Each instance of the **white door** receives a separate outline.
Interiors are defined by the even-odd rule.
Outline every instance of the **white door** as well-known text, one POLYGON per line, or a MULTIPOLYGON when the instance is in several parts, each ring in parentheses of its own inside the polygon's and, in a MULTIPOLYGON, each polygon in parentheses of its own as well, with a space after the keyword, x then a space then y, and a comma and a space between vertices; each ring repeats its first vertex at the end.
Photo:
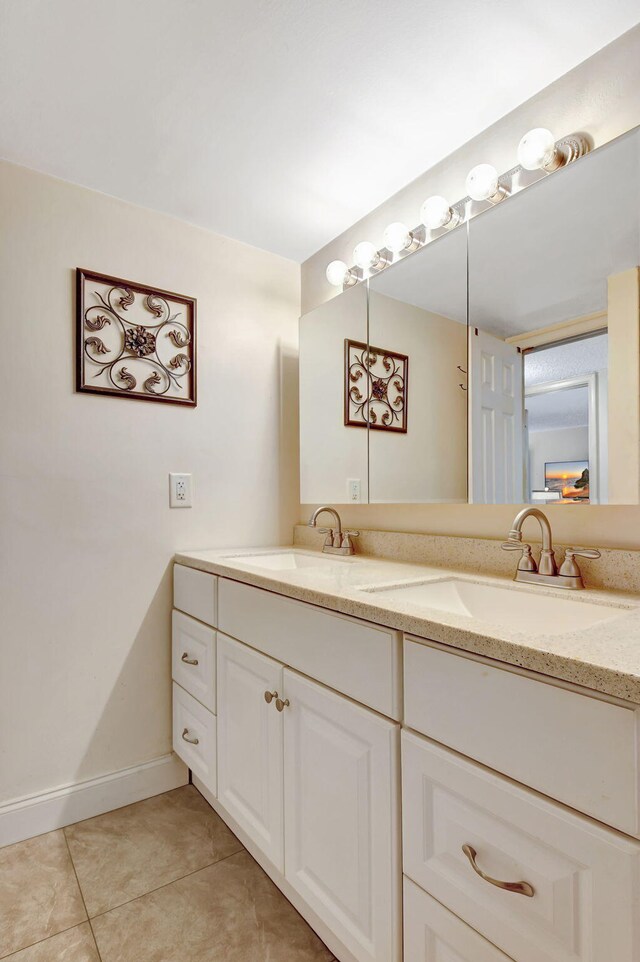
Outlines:
POLYGON ((474 503, 518 504, 524 502, 523 449, 523 375, 522 356, 516 347, 476 328, 469 330, 470 346, 469 412, 470 434, 470 477, 469 482, 470 500, 474 503))
POLYGON ((395 962, 401 958, 401 873, 399 843, 398 777, 399 725, 285 668, 284 690, 289 703, 285 710, 285 877, 360 962, 395 962))
POLYGON ((283 834, 283 715, 276 710, 276 696, 281 694, 283 671, 281 664, 219 633, 217 640, 218 770, 218 799, 228 812, 256 843, 280 871, 284 870, 283 834), (269 703, 264 697, 269 692, 269 703))

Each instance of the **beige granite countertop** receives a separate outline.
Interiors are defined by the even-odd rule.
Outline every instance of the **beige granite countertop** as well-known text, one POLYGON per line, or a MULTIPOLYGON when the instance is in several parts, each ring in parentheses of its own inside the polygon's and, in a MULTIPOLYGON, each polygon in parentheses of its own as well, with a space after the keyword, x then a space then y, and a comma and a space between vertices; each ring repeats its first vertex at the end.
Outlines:
POLYGON ((360 555, 342 559, 305 548, 280 546, 269 548, 231 548, 177 553, 175 562, 281 594, 285 596, 370 621, 578 685, 640 705, 640 595, 593 588, 569 594, 562 589, 514 584, 510 578, 430 565, 420 565, 360 555), (383 592, 374 594, 361 590, 371 586, 440 579, 452 576, 506 587, 538 596, 542 593, 564 598, 578 605, 585 601, 600 604, 605 608, 624 607, 618 617, 575 632, 559 634, 539 634, 533 624, 505 625, 427 608, 408 601, 389 600, 383 592), (242 555, 269 554, 293 550, 318 560, 319 566, 287 570, 268 570, 244 562, 242 555))

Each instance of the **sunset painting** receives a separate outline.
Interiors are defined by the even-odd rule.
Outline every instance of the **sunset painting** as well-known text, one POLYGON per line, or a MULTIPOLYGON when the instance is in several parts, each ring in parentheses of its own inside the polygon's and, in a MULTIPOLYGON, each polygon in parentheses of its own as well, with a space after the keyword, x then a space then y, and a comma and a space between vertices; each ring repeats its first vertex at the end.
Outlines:
POLYGON ((563 501, 589 501, 589 461, 567 461, 565 462, 546 462, 545 467, 545 488, 550 491, 559 492, 563 501))

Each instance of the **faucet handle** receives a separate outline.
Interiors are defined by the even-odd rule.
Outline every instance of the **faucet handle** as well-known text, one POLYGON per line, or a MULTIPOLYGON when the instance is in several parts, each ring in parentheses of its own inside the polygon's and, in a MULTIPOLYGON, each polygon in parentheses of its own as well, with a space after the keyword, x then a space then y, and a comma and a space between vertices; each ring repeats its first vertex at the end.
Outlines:
POLYGON ((359 537, 360 533, 359 531, 352 530, 348 530, 343 532, 343 537, 341 547, 353 551, 354 547, 351 539, 354 538, 359 537))
POLYGON ((575 556, 577 556, 595 560, 601 557, 601 552, 597 549, 568 547, 565 554, 565 558, 560 569, 560 574, 564 576, 576 577, 580 577, 580 570, 575 560, 575 556))
POLYGON ((327 536, 324 543, 324 547, 332 547, 334 543, 334 532, 332 528, 319 528, 317 529, 319 533, 326 534, 327 536))
POLYGON ((531 545, 521 542, 509 540, 501 545, 502 549, 511 551, 516 550, 521 551, 521 556, 516 569, 523 571, 537 572, 538 568, 536 563, 532 555, 531 545))

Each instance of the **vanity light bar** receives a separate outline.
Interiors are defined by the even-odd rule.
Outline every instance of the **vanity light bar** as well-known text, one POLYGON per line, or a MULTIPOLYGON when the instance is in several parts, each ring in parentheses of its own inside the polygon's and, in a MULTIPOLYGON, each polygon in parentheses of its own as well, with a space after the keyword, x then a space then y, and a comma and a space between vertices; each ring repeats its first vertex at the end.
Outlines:
POLYGON ((437 195, 427 198, 420 210, 421 226, 410 231, 401 221, 390 224, 384 232, 384 248, 378 249, 370 241, 359 242, 352 253, 355 267, 349 268, 345 262, 338 260, 330 262, 326 270, 326 277, 331 285, 345 289, 364 279, 366 273, 377 273, 392 263, 394 258, 414 251, 428 243, 427 233, 442 229, 451 230, 468 219, 467 200, 486 202, 494 206, 511 195, 513 175, 521 169, 551 173, 585 155, 591 148, 587 138, 579 133, 556 141, 552 133, 545 128, 535 128, 524 135, 519 143, 517 153, 519 166, 500 176, 494 167, 485 163, 477 165, 469 172, 466 181, 468 196, 451 206, 445 197, 437 195))

